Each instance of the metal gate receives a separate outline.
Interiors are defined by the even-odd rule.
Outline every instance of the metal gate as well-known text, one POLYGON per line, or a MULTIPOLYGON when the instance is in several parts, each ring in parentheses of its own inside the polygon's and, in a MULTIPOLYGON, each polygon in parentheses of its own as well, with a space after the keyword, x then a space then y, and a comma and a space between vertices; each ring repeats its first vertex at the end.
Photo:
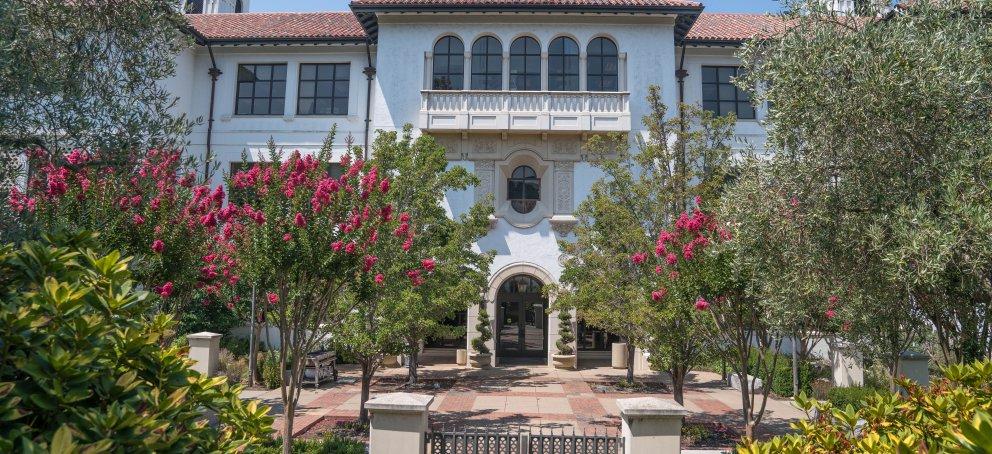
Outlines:
POLYGON ((574 433, 574 427, 570 433, 563 429, 523 428, 508 431, 502 430, 491 430, 483 428, 471 428, 458 431, 432 431, 427 433, 428 452, 432 454, 623 454, 623 438, 618 434, 612 435, 598 431, 591 433, 574 433))

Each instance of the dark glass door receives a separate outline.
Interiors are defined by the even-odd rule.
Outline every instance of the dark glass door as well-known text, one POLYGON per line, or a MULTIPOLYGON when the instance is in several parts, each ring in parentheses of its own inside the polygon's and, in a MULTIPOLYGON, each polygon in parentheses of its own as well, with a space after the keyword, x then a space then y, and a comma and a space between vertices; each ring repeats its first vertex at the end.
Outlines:
POLYGON ((498 298, 498 319, 497 354, 502 357, 517 357, 542 358, 547 356, 547 327, 546 302, 540 292, 540 283, 527 276, 517 276, 507 281, 499 293, 498 298))

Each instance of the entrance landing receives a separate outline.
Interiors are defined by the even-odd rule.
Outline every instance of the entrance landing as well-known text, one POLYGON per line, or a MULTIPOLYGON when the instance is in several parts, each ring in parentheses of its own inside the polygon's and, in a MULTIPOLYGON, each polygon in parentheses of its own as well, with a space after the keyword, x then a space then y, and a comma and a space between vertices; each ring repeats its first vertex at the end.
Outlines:
MULTIPOLYGON (((670 383, 662 374, 639 375, 636 380, 656 384, 643 393, 618 392, 605 384, 614 383, 624 376, 625 371, 606 367, 591 367, 576 371, 557 370, 546 366, 507 366, 486 370, 472 369, 451 364, 422 366, 419 376, 423 384, 415 390, 401 387, 406 375, 406 368, 382 369, 372 389, 372 394, 390 392, 412 392, 435 395, 431 408, 431 424, 437 428, 494 427, 541 427, 548 429, 614 433, 621 426, 616 399, 649 396, 672 399, 671 391, 663 391, 658 383, 670 383)), ((343 365, 340 383, 327 383, 317 390, 307 387, 302 393, 294 432, 302 434, 319 422, 357 419, 359 405, 358 370, 352 365, 343 365)), ((691 376, 685 395, 685 406, 690 412, 689 421, 721 424, 731 427, 740 427, 740 393, 723 385, 717 373, 695 372, 691 376)), ((768 409, 759 431, 769 435, 789 431, 789 422, 806 416, 787 400, 769 399, 768 409)), ((273 408, 273 415, 281 414, 279 389, 268 391, 245 390, 241 395, 246 398, 260 398, 273 408)), ((275 428, 282 427, 278 419, 275 428)))

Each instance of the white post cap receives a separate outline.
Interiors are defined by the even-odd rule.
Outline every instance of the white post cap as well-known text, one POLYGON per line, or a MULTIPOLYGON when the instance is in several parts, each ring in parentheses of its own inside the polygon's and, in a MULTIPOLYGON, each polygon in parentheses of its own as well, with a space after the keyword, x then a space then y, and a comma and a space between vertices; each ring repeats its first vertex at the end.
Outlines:
POLYGON ((622 417, 631 417, 646 418, 656 417, 660 418, 671 417, 682 417, 688 414, 688 411, 682 406, 671 400, 652 397, 641 397, 637 398, 619 399, 616 402, 622 417))
POLYGON ((426 412, 434 399, 434 396, 421 394, 403 393, 391 393, 387 394, 381 394, 371 398, 365 404, 366 409, 374 411, 397 412, 426 412))

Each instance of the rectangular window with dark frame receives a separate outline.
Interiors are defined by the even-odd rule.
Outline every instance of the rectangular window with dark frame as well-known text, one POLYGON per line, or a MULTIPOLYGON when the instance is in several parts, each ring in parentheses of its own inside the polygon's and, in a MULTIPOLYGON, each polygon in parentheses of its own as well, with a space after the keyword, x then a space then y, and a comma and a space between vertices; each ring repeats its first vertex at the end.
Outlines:
POLYGON ((240 64, 238 68, 236 102, 235 115, 280 115, 284 114, 286 79, 286 64, 240 64))
POLYGON ((299 92, 297 110, 297 115, 347 115, 350 78, 350 63, 333 63, 317 64, 305 63, 300 65, 299 92))
POLYGON ((737 118, 746 120, 755 119, 755 109, 751 102, 750 94, 736 86, 732 80, 741 74, 741 69, 736 66, 702 66, 702 105, 704 109, 721 116, 731 113, 735 114, 737 118))

